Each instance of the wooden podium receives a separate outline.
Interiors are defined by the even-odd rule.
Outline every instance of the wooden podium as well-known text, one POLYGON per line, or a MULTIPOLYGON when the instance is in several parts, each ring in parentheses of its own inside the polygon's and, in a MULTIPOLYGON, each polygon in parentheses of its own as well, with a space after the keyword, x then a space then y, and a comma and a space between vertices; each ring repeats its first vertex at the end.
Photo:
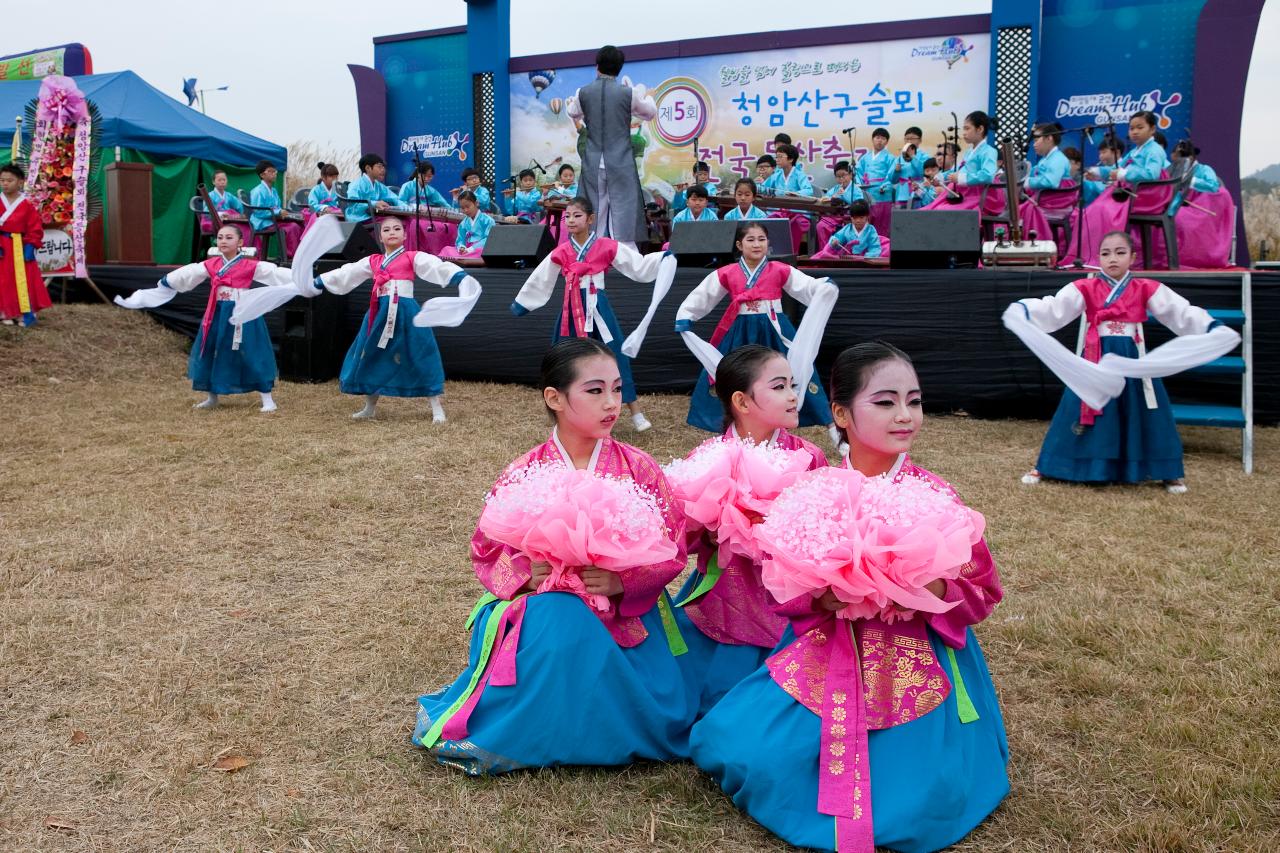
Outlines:
POLYGON ((154 265, 152 243, 152 165, 143 163, 113 162, 106 165, 106 195, 107 225, 106 262, 111 264, 154 265))

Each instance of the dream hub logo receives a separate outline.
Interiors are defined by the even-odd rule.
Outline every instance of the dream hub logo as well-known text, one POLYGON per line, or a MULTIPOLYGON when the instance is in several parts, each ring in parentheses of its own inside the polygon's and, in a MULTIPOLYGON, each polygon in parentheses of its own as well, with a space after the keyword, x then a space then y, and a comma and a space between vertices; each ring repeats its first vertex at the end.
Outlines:
POLYGON ((939 43, 916 46, 911 49, 911 58, 922 58, 934 61, 945 61, 949 69, 961 60, 968 62, 968 55, 974 48, 973 44, 966 44, 962 38, 956 37, 950 37, 939 43))
POLYGON ((1059 99, 1055 115, 1058 119, 1070 117, 1086 117, 1099 124, 1110 122, 1124 125, 1134 113, 1145 110, 1154 112, 1158 118, 1158 129, 1165 130, 1172 126, 1173 122, 1169 115, 1170 110, 1182 103, 1183 97, 1180 92, 1175 92, 1165 98, 1159 88, 1138 96, 1128 94, 1104 93, 1085 95, 1074 95, 1064 99, 1059 99))

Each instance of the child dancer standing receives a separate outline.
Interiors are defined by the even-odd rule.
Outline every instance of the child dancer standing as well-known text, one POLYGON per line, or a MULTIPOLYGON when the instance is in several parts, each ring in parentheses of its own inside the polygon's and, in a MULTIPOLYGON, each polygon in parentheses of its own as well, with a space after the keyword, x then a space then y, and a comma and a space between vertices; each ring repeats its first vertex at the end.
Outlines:
POLYGON ((356 419, 374 419, 380 396, 429 398, 433 422, 442 423, 447 419, 441 403, 445 377, 438 346, 429 326, 455 326, 461 324, 480 296, 480 285, 463 270, 428 253, 405 250, 405 230, 398 219, 385 217, 379 228, 383 251, 315 278, 315 286, 343 295, 367 280, 373 279, 369 309, 347 354, 340 375, 341 392, 365 396, 365 407, 351 416, 356 419), (432 299, 420 308, 413 296, 414 276, 440 286, 459 285, 460 296, 432 299))
POLYGON ((652 426, 637 403, 638 396, 631 369, 631 358, 624 353, 622 332, 604 289, 606 270, 613 268, 634 281, 647 282, 657 279, 664 253, 656 252, 645 256, 611 238, 598 237, 593 232, 594 210, 588 198, 578 197, 569 202, 563 216, 563 224, 569 235, 569 241, 558 246, 531 274, 511 305, 514 316, 522 316, 545 305, 549 301, 560 274, 565 276, 564 298, 552 336, 553 343, 567 337, 588 337, 600 340, 614 353, 622 379, 622 400, 628 407, 636 431, 645 431, 652 426))

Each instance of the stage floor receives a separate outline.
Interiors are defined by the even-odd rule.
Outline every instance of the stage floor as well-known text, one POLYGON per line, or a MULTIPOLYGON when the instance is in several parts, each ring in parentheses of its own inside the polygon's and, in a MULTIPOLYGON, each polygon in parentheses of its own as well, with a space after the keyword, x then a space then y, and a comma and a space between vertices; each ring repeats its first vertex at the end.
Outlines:
MULTIPOLYGON (((852 344, 879 338, 897 345, 914 357, 929 411, 964 411, 979 417, 1048 417, 1058 402, 1063 386, 999 321, 1006 306, 1017 298, 1049 295, 1080 276, 1076 273, 1027 269, 917 270, 822 270, 841 290, 817 362, 823 377, 838 351, 852 344)), ((435 330, 449 378, 534 385, 557 316, 563 284, 545 308, 517 319, 508 308, 527 276, 526 271, 483 268, 473 271, 485 291, 472 314, 460 328, 435 330)), ((677 306, 709 271, 681 268, 633 367, 640 392, 689 392, 700 368, 672 327, 677 306)), ((1262 424, 1280 423, 1280 273, 1253 272, 1255 422, 1262 424)), ((1240 273, 1220 272, 1155 274, 1195 304, 1208 308, 1239 308, 1240 273)), ((1166 381, 1173 399, 1239 406, 1239 384, 1235 377, 1181 376, 1166 381)), ((168 267, 91 266, 90 275, 109 297, 152 286, 168 267)), ((610 272, 606 287, 625 333, 634 327, 646 310, 652 289, 610 272)), ((151 313, 166 326, 194 338, 208 298, 203 285, 151 313)), ((319 346, 338 359, 353 338, 370 299, 368 284, 348 295, 336 335, 319 346)), ((274 342, 280 345, 286 307, 267 316, 274 342)), ((1150 347, 1167 340, 1170 334, 1155 321, 1147 324, 1150 347)), ((699 334, 709 337, 727 302, 696 326, 699 334)), ((419 301, 442 293, 441 289, 418 281, 414 292, 419 301)), ((1063 342, 1074 347, 1078 327, 1074 322, 1058 334, 1063 342)))

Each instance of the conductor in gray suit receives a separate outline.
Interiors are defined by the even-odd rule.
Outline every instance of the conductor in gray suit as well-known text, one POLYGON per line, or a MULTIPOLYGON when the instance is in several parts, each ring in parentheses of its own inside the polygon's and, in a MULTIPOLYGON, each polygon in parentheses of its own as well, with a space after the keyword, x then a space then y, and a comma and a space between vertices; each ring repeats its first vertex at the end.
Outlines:
POLYGON ((631 140, 631 121, 633 116, 648 120, 656 117, 656 106, 643 85, 632 86, 617 79, 624 63, 624 54, 619 48, 606 44, 596 54, 597 78, 566 101, 566 110, 571 117, 585 121, 588 137, 580 180, 584 195, 592 202, 597 214, 597 233, 630 244, 645 240, 647 232, 640 182, 631 140))

